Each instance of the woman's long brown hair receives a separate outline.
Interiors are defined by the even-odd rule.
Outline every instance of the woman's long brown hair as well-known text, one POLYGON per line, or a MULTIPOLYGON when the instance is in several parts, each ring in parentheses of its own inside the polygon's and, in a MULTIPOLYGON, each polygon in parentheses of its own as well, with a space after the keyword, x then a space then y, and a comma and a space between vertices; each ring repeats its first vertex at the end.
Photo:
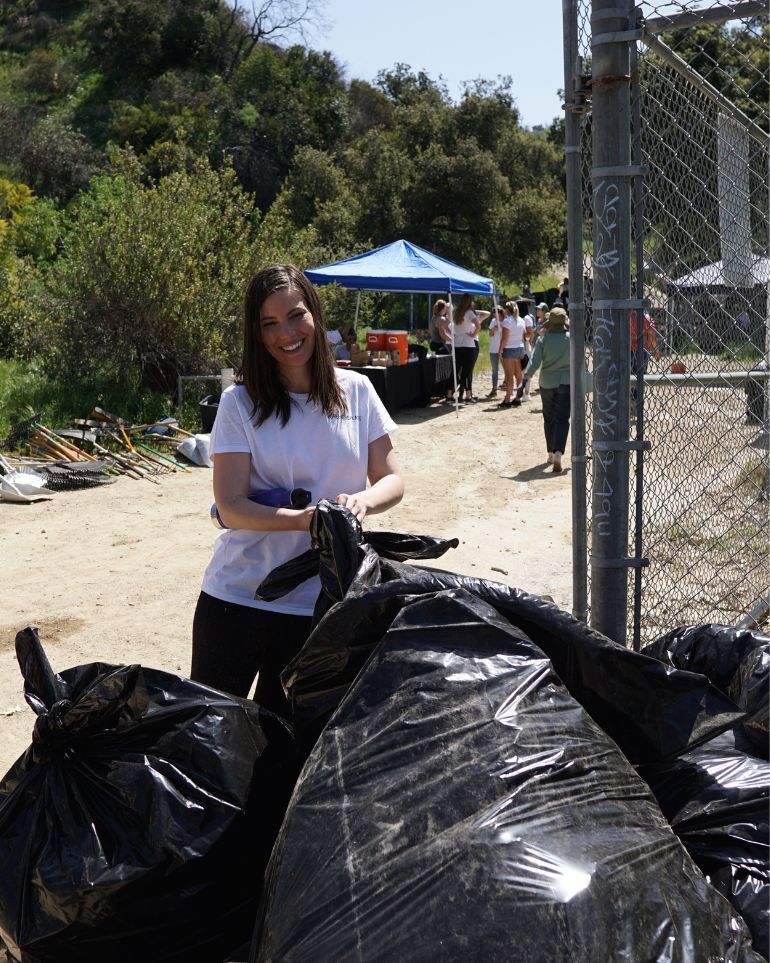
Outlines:
POLYGON ((261 335, 260 315, 262 306, 267 298, 281 290, 296 290, 301 292, 305 304, 313 318, 315 331, 314 348, 311 360, 311 385, 308 398, 320 406, 327 415, 338 415, 347 412, 346 400, 336 378, 336 366, 326 336, 326 325, 322 307, 315 288, 302 272, 293 265, 273 265, 257 273, 249 283, 245 297, 243 355, 237 379, 244 384, 254 406, 257 428, 275 412, 284 426, 290 418, 292 400, 281 379, 278 364, 266 350, 261 335))
POLYGON ((464 322, 465 315, 468 310, 472 310, 473 306, 473 295, 465 293, 461 295, 458 301, 455 317, 458 318, 460 323, 464 322))

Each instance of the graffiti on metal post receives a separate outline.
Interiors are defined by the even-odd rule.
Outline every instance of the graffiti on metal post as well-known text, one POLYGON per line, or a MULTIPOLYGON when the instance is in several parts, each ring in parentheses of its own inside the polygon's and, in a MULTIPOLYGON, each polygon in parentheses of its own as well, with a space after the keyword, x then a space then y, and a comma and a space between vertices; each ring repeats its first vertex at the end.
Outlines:
MULTIPOLYGON (((595 394, 594 427, 595 433, 610 438, 614 436, 618 426, 619 412, 619 390, 620 380, 618 366, 612 356, 613 332, 616 325, 611 313, 599 310, 594 315, 593 355, 596 390, 595 394)), ((614 270, 619 263, 617 237, 620 194, 617 184, 603 181, 596 185, 594 203, 596 230, 593 264, 594 272, 594 291, 611 290, 614 270)), ((593 491, 594 511, 594 530, 600 538, 610 538, 613 498, 615 493, 607 472, 615 461, 615 452, 594 451, 596 484, 593 491)))

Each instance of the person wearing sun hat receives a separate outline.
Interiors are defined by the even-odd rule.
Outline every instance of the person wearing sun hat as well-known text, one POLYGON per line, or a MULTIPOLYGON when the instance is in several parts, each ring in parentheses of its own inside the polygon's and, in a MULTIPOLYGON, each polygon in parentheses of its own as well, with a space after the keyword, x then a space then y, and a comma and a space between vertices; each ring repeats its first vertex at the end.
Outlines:
POLYGON ((570 347, 567 312, 562 308, 556 307, 549 312, 546 333, 538 338, 529 366, 530 376, 540 369, 540 396, 543 408, 544 431, 546 440, 547 462, 555 473, 561 472, 569 429, 570 407, 570 347))

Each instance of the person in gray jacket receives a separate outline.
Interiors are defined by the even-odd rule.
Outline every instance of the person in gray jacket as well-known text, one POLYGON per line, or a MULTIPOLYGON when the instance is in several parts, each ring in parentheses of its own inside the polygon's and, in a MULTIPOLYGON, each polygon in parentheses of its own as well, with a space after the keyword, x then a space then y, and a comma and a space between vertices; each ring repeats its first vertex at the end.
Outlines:
POLYGON ((538 339, 528 367, 530 377, 542 367, 539 380, 547 451, 547 461, 552 467, 553 472, 561 472, 569 429, 570 409, 570 343, 567 328, 567 312, 562 308, 553 308, 549 314, 547 332, 538 339))

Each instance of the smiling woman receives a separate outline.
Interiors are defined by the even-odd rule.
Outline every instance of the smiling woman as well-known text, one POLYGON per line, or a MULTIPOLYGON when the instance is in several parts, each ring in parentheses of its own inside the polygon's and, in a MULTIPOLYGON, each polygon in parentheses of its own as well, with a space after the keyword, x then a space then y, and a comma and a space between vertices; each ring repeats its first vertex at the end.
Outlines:
POLYGON ((263 270, 252 279, 245 298, 243 358, 235 383, 222 394, 211 438, 215 498, 220 518, 227 527, 219 536, 204 577, 193 626, 192 679, 244 697, 259 673, 255 699, 263 706, 288 717, 289 710, 280 685, 280 672, 300 649, 310 631, 314 603, 320 589, 318 578, 310 580, 274 603, 255 600, 256 588, 271 570, 310 548, 309 526, 317 502, 324 497, 344 506, 360 520, 399 503, 404 489, 389 433, 396 428, 367 378, 335 366, 326 337, 323 312, 314 286, 293 265, 279 265, 263 270), (249 496, 278 488, 287 493, 286 507, 269 507, 252 501, 249 496), (306 508, 290 508, 289 494, 298 487, 311 491, 313 504, 306 508))

